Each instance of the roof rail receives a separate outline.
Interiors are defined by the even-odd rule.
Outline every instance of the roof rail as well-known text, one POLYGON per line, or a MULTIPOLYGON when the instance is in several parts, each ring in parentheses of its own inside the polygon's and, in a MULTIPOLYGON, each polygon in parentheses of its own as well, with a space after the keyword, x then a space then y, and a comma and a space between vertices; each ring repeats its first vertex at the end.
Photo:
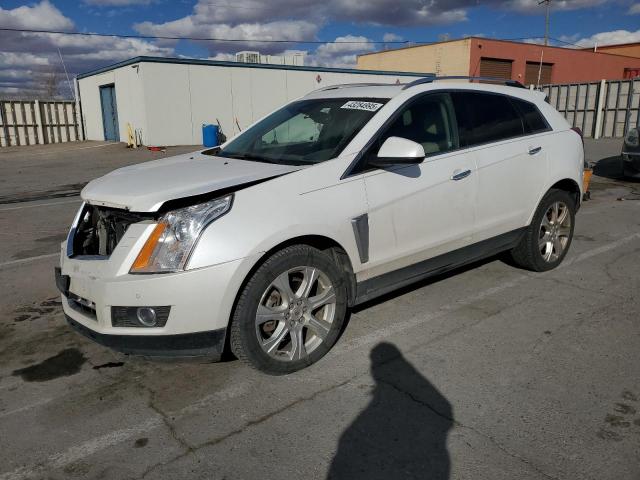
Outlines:
POLYGON ((395 86, 400 84, 392 83, 375 83, 358 83, 342 84, 332 85, 320 88, 314 91, 317 92, 338 89, 353 87, 379 86, 395 86))
POLYGON ((519 82, 515 80, 506 79, 490 77, 464 76, 445 76, 437 77, 426 77, 418 79, 406 84, 402 89, 405 90, 414 86, 441 80, 462 80, 479 81, 503 84, 507 86, 522 88, 527 88, 519 82))

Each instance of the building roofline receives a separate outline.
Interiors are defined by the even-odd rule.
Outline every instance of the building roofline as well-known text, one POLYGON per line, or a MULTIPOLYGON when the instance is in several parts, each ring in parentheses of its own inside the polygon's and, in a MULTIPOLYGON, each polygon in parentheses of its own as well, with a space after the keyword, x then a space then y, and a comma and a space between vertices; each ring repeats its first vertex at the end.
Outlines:
POLYGON ((465 37, 436 42, 422 43, 417 44, 413 45, 409 45, 393 48, 360 54, 356 57, 362 57, 377 54, 402 50, 422 47, 448 43, 459 42, 477 38, 479 39, 484 37, 480 37, 468 36, 470 37, 465 37))
MULTIPOLYGON (((547 45, 547 46, 540 44, 490 38, 486 37, 471 36, 439 42, 425 43, 385 50, 381 50, 358 55, 357 57, 363 57, 369 55, 379 54, 412 48, 417 48, 455 42, 470 40, 497 42, 521 45, 526 46, 534 46, 547 49, 560 49, 566 51, 570 51, 620 57, 631 58, 638 58, 636 57, 630 57, 627 55, 613 53, 599 52, 600 51, 592 52, 593 47, 587 48, 571 48, 547 45)), ((621 44, 598 47, 598 48, 602 48, 625 45, 640 44, 640 42, 632 42, 628 44, 621 44)))
POLYGON ((162 63, 171 64, 194 65, 216 66, 238 68, 250 68, 317 72, 383 75, 388 75, 421 77, 427 76, 432 74, 421 72, 404 72, 398 71, 366 70, 343 68, 315 67, 311 66, 300 66, 244 63, 239 62, 184 58, 143 56, 139 56, 77 75, 78 80, 117 69, 123 67, 139 63, 162 63))
MULTIPOLYGON (((597 48, 600 49, 612 48, 629 46, 636 45, 640 45, 640 42, 636 41, 637 42, 630 42, 613 44, 605 45, 598 45, 597 48)), ((591 50, 595 47, 593 46, 589 47, 584 47, 580 49, 584 50, 591 50)))

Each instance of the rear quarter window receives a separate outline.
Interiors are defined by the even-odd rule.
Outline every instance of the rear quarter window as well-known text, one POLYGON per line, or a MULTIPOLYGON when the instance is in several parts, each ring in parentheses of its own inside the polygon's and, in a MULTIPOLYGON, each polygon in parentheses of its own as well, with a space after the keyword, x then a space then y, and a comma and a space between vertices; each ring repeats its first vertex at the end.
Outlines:
POLYGON ((543 132, 549 130, 549 126, 544 117, 536 106, 532 103, 523 100, 512 98, 511 100, 514 105, 522 117, 525 131, 526 134, 531 134, 543 132))

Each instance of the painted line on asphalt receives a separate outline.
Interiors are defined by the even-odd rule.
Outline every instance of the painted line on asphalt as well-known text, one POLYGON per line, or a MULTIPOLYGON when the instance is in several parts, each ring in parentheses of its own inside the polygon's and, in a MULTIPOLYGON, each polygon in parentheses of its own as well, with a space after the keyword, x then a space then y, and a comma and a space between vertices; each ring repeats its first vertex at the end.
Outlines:
MULTIPOLYGON (((153 417, 135 426, 128 428, 107 433, 70 448, 63 452, 50 456, 42 462, 31 466, 25 466, 0 475, 0 480, 21 480, 35 475, 43 471, 47 468, 62 468, 67 465, 85 458, 102 450, 159 427, 164 424, 161 418, 153 417)), ((378 343, 392 335, 441 317, 462 307, 510 288, 528 279, 536 279, 530 275, 521 275, 515 279, 492 287, 462 301, 443 306, 433 314, 416 316, 401 322, 391 327, 382 328, 336 348, 331 352, 335 355, 342 355, 356 349, 378 343)), ((228 400, 242 395, 250 390, 251 382, 241 382, 206 397, 174 413, 171 417, 178 417, 195 413, 219 400, 228 400)), ((631 235, 590 250, 570 259, 558 268, 565 268, 596 256, 613 250, 640 238, 640 233, 635 233, 631 235)))
POLYGON ((73 199, 64 201, 57 201, 40 203, 36 203, 32 204, 30 201, 28 205, 23 205, 10 207, 0 208, 0 212, 16 210, 29 208, 40 207, 46 207, 65 204, 78 203, 81 201, 79 195, 75 195, 73 199))
MULTIPOLYGON (((12 471, 0 474, 0 480, 19 480, 31 477, 48 469, 58 469, 83 459, 93 454, 126 441, 133 437, 140 436, 166 424, 161 416, 155 416, 131 427, 112 431, 88 440, 78 445, 69 448, 63 452, 52 454, 43 461, 33 465, 20 467, 12 471)), ((240 382, 205 397, 194 403, 174 412, 170 412, 166 414, 175 419, 194 413, 219 401, 227 401, 247 393, 251 386, 250 382, 240 382)))
POLYGON ((6 268, 24 264, 51 258, 56 257, 60 255, 60 253, 51 253, 53 254, 48 254, 30 257, 23 259, 14 260, 2 263, 0 263, 0 270, 6 268))
MULTIPOLYGON (((441 307, 432 314, 424 314, 415 316, 401 322, 382 328, 338 346, 331 351, 336 354, 341 355, 365 346, 369 347, 386 339, 390 336, 431 321, 439 319, 449 313, 513 287, 528 279, 538 278, 529 274, 525 274, 464 299, 441 307)), ((640 238, 640 232, 606 244, 565 260, 556 270, 566 269, 575 264, 615 249, 640 238)))
MULTIPOLYGON (((51 155, 55 154, 81 150, 88 149, 105 147, 110 146, 119 145, 119 141, 114 143, 110 143, 98 145, 85 146, 76 148, 72 148, 61 150, 54 150, 42 152, 35 152, 31 153, 25 152, 18 152, 18 157, 22 158, 26 158, 34 156, 47 155, 51 155)), ((9 156, 10 151, 5 153, 9 156)))
POLYGON ((7 412, 0 413, 0 418, 7 417, 15 414, 20 413, 45 404, 53 400, 52 398, 48 398, 39 401, 35 403, 18 408, 7 412))

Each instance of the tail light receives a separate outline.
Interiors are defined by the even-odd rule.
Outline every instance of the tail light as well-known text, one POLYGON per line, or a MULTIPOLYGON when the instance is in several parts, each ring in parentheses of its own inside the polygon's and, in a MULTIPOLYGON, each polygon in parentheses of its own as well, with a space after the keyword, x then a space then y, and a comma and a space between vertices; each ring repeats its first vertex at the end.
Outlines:
POLYGON ((571 130, 578 134, 583 141, 584 141, 584 138, 582 130, 578 127, 572 127, 571 130))
MULTIPOLYGON (((584 138, 582 130, 578 127, 572 127, 571 130, 578 134, 580 136, 583 146, 583 151, 584 149, 584 138)), ((584 158, 583 161, 583 166, 585 170, 589 168, 589 165, 586 158, 584 158)))

